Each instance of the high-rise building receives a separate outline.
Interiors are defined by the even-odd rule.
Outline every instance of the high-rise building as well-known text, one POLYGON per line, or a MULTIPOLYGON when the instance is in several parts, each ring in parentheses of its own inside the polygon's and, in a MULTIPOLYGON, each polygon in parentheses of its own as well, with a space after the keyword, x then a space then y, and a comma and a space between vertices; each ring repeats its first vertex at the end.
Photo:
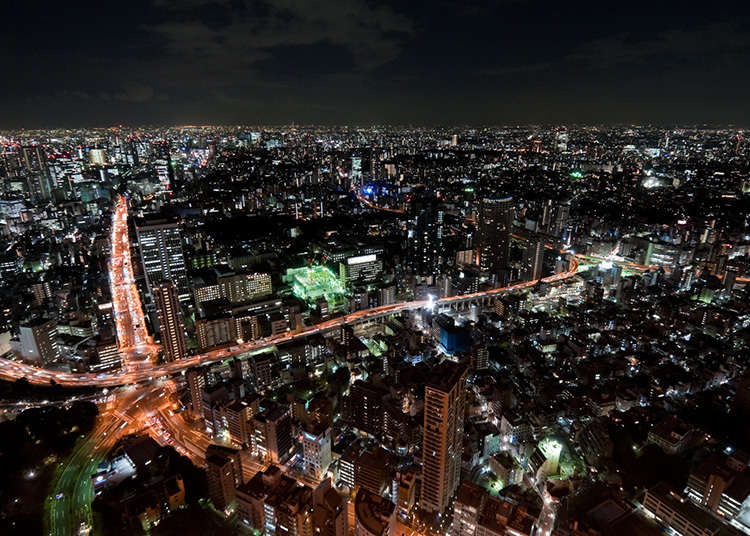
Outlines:
POLYGON ((233 464, 231 458, 216 453, 206 456, 206 472, 209 496, 217 510, 222 511, 226 509, 234 502, 235 496, 235 477, 233 464))
POLYGON ((136 230, 144 271, 149 292, 153 293, 153 286, 160 281, 169 280, 174 282, 181 302, 189 301, 190 297, 179 223, 161 219, 148 219, 140 222, 136 226, 136 230))
POLYGON ((455 362, 446 360, 434 367, 425 387, 423 447, 423 480, 420 503, 421 508, 442 514, 459 486, 461 465, 464 422, 465 389, 467 372, 465 367, 455 362))
POLYGON ((355 468, 359 454, 360 448, 356 442, 348 446, 339 460, 339 478, 343 484, 353 489, 355 485, 355 468))
POLYGON ((284 463, 289 457, 293 450, 293 440, 291 430, 291 420, 288 407, 280 405, 273 408, 268 408, 253 418, 253 451, 259 457, 272 463, 284 463))
POLYGON ((524 252, 524 275, 526 280, 533 281, 540 279, 543 272, 543 265, 545 246, 543 239, 538 234, 534 234, 529 237, 527 246, 524 252))
POLYGON ((251 420, 258 411, 258 404, 259 396, 256 394, 249 394, 240 399, 233 401, 224 408, 224 414, 226 419, 228 432, 233 443, 242 446, 248 446, 251 442, 251 420))
POLYGON ((37 145, 22 147, 23 162, 27 175, 28 190, 32 197, 36 201, 43 201, 51 198, 53 185, 50 179, 50 174, 46 155, 42 146, 37 145))
POLYGON ((187 354, 187 348, 185 338, 185 330, 175 285, 170 281, 164 281, 156 284, 152 288, 152 293, 157 310, 159 322, 159 329, 162 339, 166 361, 173 361, 183 359, 187 354))
POLYGON ((561 237, 567 228, 570 211, 570 201, 565 201, 557 204, 554 222, 551 230, 554 235, 561 237))
POLYGON ((316 481, 320 480, 327 470, 332 461, 331 442, 331 428, 327 426, 311 426, 309 430, 304 431, 302 435, 302 440, 304 460, 304 473, 313 480, 316 481))
POLYGON ((23 358, 32 361, 37 361, 44 365, 48 364, 60 357, 60 349, 57 340, 57 325, 55 321, 50 319, 38 319, 20 326, 19 331, 19 336, 23 358))
POLYGON ((444 260, 443 253, 443 210, 437 199, 424 199, 415 201, 412 205, 414 212, 409 223, 407 239, 408 244, 408 257, 407 262, 412 273, 419 275, 435 275, 440 273, 444 260))
POLYGON ((356 427, 376 437, 381 437, 383 430, 383 401, 385 394, 384 390, 370 383, 358 379, 350 388, 348 403, 348 418, 354 423, 356 427))
POLYGON ((204 369, 198 368, 192 368, 187 371, 186 375, 189 397, 190 395, 191 409, 193 418, 201 418, 203 414, 202 393, 203 390, 206 386, 206 377, 204 369))
POLYGON ((481 204, 478 223, 479 233, 479 250, 480 266, 483 271, 495 274, 505 273, 509 268, 511 239, 513 215, 513 204, 512 197, 497 199, 483 199, 481 204))

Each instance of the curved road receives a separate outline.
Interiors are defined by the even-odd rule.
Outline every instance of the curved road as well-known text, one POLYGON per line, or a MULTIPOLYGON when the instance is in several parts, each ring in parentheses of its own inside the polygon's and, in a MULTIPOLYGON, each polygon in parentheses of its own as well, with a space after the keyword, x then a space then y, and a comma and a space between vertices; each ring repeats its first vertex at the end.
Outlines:
MULTIPOLYGON (((53 380, 60 385, 69 387, 82 386, 113 387, 146 381, 165 376, 175 375, 195 366, 213 363, 240 354, 303 338, 349 324, 425 307, 429 303, 423 299, 372 308, 332 319, 301 330, 225 348, 214 350, 162 365, 110 374, 102 373, 98 374, 88 373, 75 374, 54 371, 7 359, 0 359, 0 379, 10 381, 25 378, 32 384, 47 385, 53 380)), ((540 282, 549 283, 562 281, 574 277, 578 269, 578 259, 573 257, 568 271, 560 273, 537 280, 519 283, 500 288, 464 295, 442 298, 434 302, 439 306, 479 298, 490 297, 514 291, 532 287, 540 282)))

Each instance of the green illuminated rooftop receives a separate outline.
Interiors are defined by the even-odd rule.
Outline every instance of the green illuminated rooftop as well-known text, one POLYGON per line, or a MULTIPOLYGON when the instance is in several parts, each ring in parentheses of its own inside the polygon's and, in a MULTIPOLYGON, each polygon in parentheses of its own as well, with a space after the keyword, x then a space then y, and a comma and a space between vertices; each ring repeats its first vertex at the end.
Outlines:
POLYGON ((339 278, 328 267, 317 265, 306 267, 288 269, 283 279, 290 284, 293 294, 298 298, 305 301, 310 305, 314 305, 318 299, 323 298, 329 303, 329 307, 337 307, 345 302, 346 291, 339 278))

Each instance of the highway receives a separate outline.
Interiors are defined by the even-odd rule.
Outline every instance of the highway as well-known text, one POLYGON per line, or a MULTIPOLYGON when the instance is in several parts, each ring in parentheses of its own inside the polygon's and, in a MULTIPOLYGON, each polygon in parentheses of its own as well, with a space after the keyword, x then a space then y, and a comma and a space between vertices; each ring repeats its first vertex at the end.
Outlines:
POLYGON ((119 347, 122 355, 123 368, 129 370, 136 366, 136 359, 149 354, 152 349, 147 333, 144 315, 140 296, 136 285, 132 262, 128 229, 128 212, 127 199, 123 196, 118 196, 113 215, 111 230, 111 252, 109 264, 109 277, 113 311, 119 347))
MULTIPOLYGON (((5 359, 0 359, 0 379, 10 381, 25 378, 32 384, 47 385, 53 380, 59 385, 68 387, 83 386, 114 387, 147 381, 157 378, 178 374, 192 367, 213 363, 251 351, 258 350, 279 344, 297 340, 352 324, 413 310, 420 309, 431 304, 425 300, 416 300, 371 308, 328 320, 295 332, 289 332, 279 335, 194 355, 181 360, 150 367, 132 367, 118 373, 67 373, 40 368, 22 362, 5 359)), ((573 256, 568 270, 539 280, 522 282, 503 287, 475 293, 438 299, 434 302, 437 307, 478 298, 491 297, 532 287, 540 282, 549 283, 559 282, 574 277, 578 270, 578 260, 573 256)))
MULTIPOLYGON (((111 373, 68 373, 43 369, 18 361, 0 358, 0 380, 12 381, 25 378, 32 384, 47 385, 53 380, 60 385, 72 387, 80 386, 115 387, 174 375, 196 366, 214 363, 241 354, 331 331, 345 325, 367 321, 390 315, 423 308, 429 304, 424 300, 403 302, 371 308, 328 320, 300 330, 258 340, 245 342, 226 348, 222 348, 191 356, 181 360, 154 366, 147 362, 137 365, 131 358, 139 352, 152 352, 155 347, 147 338, 140 299, 134 283, 127 232, 127 204, 125 198, 119 197, 117 203, 113 223, 111 277, 116 282, 113 286, 113 307, 116 312, 118 334, 125 363, 124 370, 111 373)), ((578 271, 580 262, 609 260, 604 257, 578 254, 572 257, 567 271, 536 280, 516 283, 508 286, 470 294, 441 298, 433 303, 439 307, 479 298, 495 296, 532 287, 538 283, 555 283, 574 277, 578 271)), ((401 211, 375 206, 357 192, 357 198, 372 208, 393 212, 401 211)), ((646 270, 654 268, 624 261, 623 265, 629 268, 646 270)), ((750 278, 737 278, 738 282, 748 282, 750 278)))
POLYGON ((52 484, 47 507, 48 534, 52 536, 67 536, 87 533, 91 526, 92 520, 91 503, 93 499, 93 489, 91 477, 104 457, 120 438, 143 428, 149 408, 161 396, 164 387, 156 382, 147 386, 136 388, 124 388, 115 400, 100 405, 100 413, 97 417, 94 428, 87 436, 80 439, 67 459, 61 462, 52 484))

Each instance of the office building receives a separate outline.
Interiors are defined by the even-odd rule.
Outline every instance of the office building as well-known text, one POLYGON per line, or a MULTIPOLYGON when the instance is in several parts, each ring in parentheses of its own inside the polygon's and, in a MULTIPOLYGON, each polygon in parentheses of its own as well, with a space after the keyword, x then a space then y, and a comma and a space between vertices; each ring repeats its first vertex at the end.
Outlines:
POLYGON ((385 395, 385 390, 371 383, 360 380, 356 380, 350 388, 347 409, 349 419, 359 429, 378 438, 382 436, 383 430, 383 399, 385 395))
POLYGON ((228 432, 233 443, 242 446, 249 446, 251 443, 251 423, 252 419, 258 412, 259 400, 259 396, 255 393, 246 395, 238 400, 233 401, 224 407, 224 415, 226 420, 228 432))
POLYGON ((196 335, 199 348, 203 350, 216 346, 234 342, 236 338, 235 323, 232 317, 224 317, 200 319, 196 320, 195 325, 196 335))
POLYGON ((372 493, 378 495, 382 494, 390 483, 391 469, 395 464, 394 458, 384 449, 379 447, 375 447, 361 453, 357 458, 355 462, 355 484, 358 488, 362 488, 366 489, 372 493))
POLYGON ((304 463, 304 472, 308 477, 314 481, 320 480, 326 472, 332 460, 331 443, 331 428, 327 426, 312 426, 302 434, 302 440, 304 463))
POLYGON ((412 273, 425 276, 432 275, 437 275, 441 273, 444 259, 443 253, 443 210, 437 199, 421 199, 412 203, 413 212, 408 225, 407 238, 408 254, 407 263, 409 268, 412 273))
POLYGON ((407 519, 410 512, 415 503, 416 477, 415 473, 410 470, 406 470, 397 475, 396 501, 398 518, 407 519))
POLYGON ((674 491, 666 483, 660 483, 646 491, 642 504, 644 511, 653 518, 670 533, 694 536, 714 536, 718 534, 724 534, 728 536, 732 536, 740 534, 716 517, 691 502, 674 491))
POLYGON ((153 294, 153 287, 156 283, 167 280, 173 281, 177 289, 179 301, 185 302, 190 300, 186 268, 183 251, 180 224, 164 219, 149 218, 136 223, 136 232, 148 290, 153 294))
POLYGON ((19 333, 22 355, 24 359, 38 362, 43 365, 47 365, 60 357, 60 350, 57 338, 57 325, 55 321, 50 319, 38 319, 20 326, 19 333))
POLYGON ((236 273, 226 265, 218 265, 201 272, 201 277, 194 280, 194 294, 196 305, 201 312, 203 302, 225 299, 232 305, 247 303, 271 295, 273 291, 271 277, 269 273, 236 273))
POLYGON ((117 342, 115 337, 109 338, 102 338, 98 340, 94 348, 94 352, 95 360, 89 364, 89 371, 96 372, 107 370, 115 370, 121 368, 121 356, 117 342))
POLYGON ((292 453, 294 448, 291 427, 291 420, 288 407, 281 405, 264 410, 253 418, 253 452, 262 459, 271 463, 284 463, 292 453))
POLYGON ((510 259, 510 249, 514 207, 512 197, 488 199, 482 199, 479 215, 478 228, 480 268, 484 271, 493 274, 500 274, 505 272, 509 269, 510 259))
POLYGON ((185 330, 176 287, 171 281, 164 281, 155 284, 152 289, 152 293, 157 311, 165 361, 173 361, 183 359, 187 354, 187 348, 185 338, 185 330))
POLYGON ((429 511, 443 513, 451 498, 457 490, 460 480, 464 419, 465 392, 467 371, 463 365, 450 361, 444 361, 434 368, 425 386, 424 428, 423 437, 423 481, 420 502, 420 507, 429 511))
POLYGON ((540 235, 534 234, 529 237, 528 245, 524 251, 524 279, 528 281, 534 281, 538 280, 542 277, 545 246, 544 241, 540 235))
POLYGON ((217 510, 223 511, 230 507, 235 499, 235 473, 232 461, 229 457, 217 453, 206 456, 206 472, 209 497, 217 510))
POLYGON ((198 368, 193 368, 186 371, 187 384, 190 401, 190 408, 193 418, 201 418, 203 413, 202 404, 202 392, 206 385, 206 374, 204 369, 198 368))
POLYGON ((372 283, 377 281, 382 274, 383 266, 382 261, 374 254, 365 255, 347 258, 345 262, 339 262, 339 272, 342 285, 349 287, 353 285, 372 283))

